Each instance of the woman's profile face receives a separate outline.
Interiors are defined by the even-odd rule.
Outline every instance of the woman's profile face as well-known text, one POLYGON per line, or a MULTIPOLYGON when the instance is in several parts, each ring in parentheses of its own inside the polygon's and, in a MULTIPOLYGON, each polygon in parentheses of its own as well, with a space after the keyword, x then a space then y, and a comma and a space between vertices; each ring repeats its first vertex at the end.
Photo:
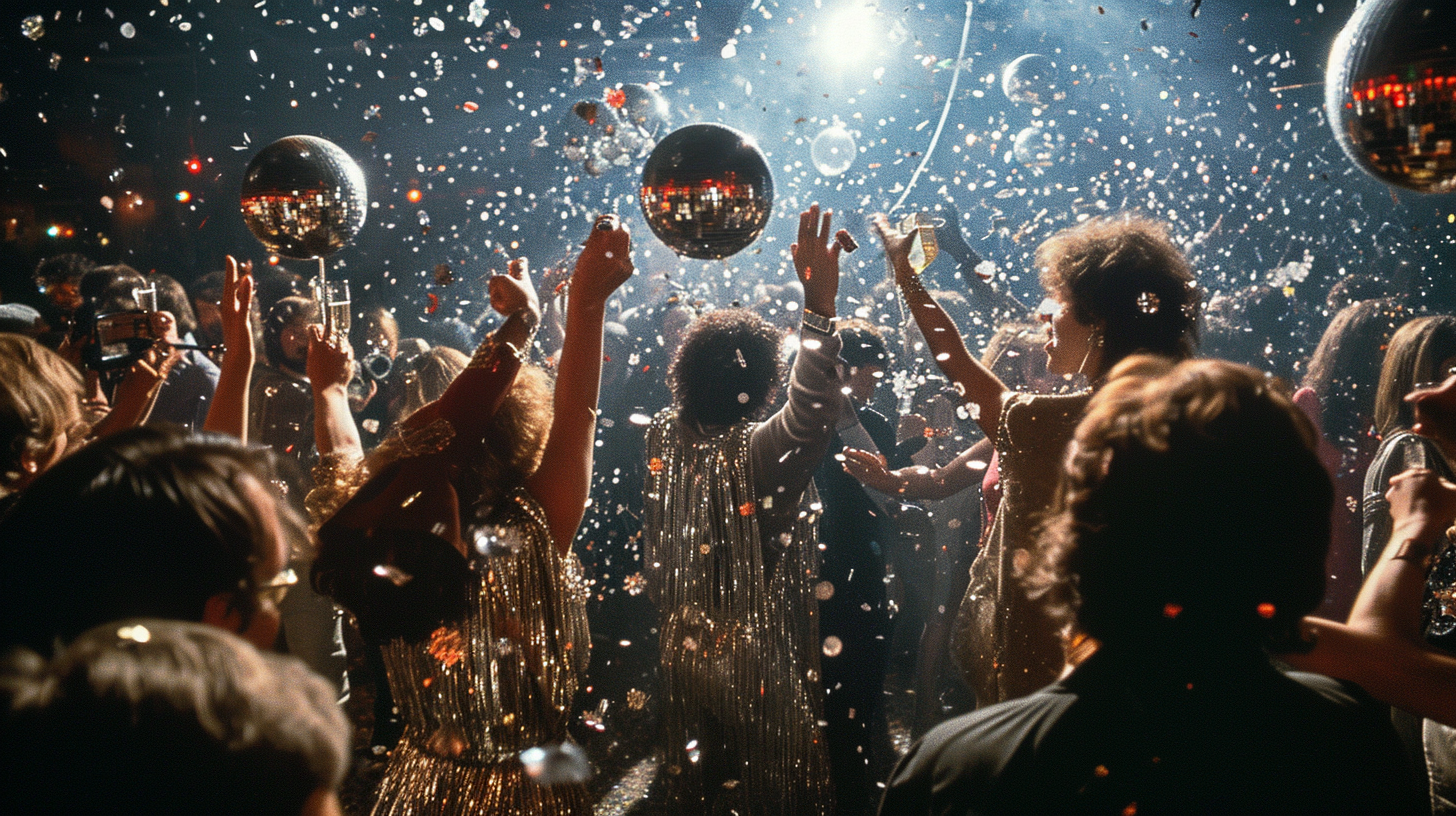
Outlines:
POLYGON ((1088 360, 1093 327, 1077 320, 1071 306, 1060 293, 1045 299, 1038 315, 1047 324, 1048 338, 1044 348, 1047 354, 1047 372, 1056 375, 1068 376, 1080 373, 1092 373, 1086 367, 1098 361, 1088 360))

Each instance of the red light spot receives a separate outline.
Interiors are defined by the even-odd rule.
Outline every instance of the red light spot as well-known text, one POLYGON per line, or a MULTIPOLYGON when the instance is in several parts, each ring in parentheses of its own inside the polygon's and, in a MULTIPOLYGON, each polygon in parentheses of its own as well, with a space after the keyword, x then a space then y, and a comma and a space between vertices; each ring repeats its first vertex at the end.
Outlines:
POLYGON ((621 89, 606 89, 604 100, 610 107, 620 109, 625 104, 626 100, 625 92, 621 89))
POLYGON ((194 174, 199 174, 202 169, 202 162, 195 156, 187 160, 186 167, 189 173, 194 174))
POLYGON ((652 457, 649 462, 649 470, 653 473, 659 473, 664 467, 664 463, 659 457, 652 457))
POLYGON ((1258 605, 1256 609, 1258 615, 1265 619, 1270 619, 1276 614, 1276 609, 1273 604, 1265 602, 1258 605))
POLYGON ((439 309, 439 298, 433 293, 426 293, 429 300, 429 304, 426 310, 426 314, 433 314, 439 309))
POLYGON ((473 113, 479 110, 479 105, 473 101, 468 101, 462 104, 463 110, 469 113, 473 113))
POLYGON ((422 194, 420 190, 416 189, 412 189, 407 192, 406 197, 409 202, 414 203, 418 203, 422 198, 422 194))
POLYGON ((1163 611, 1164 618, 1173 619, 1178 617, 1184 609, 1180 604, 1170 603, 1165 604, 1163 611))
POLYGON ((744 503, 738 507, 738 511, 741 516, 747 516, 752 514, 754 510, 754 505, 752 501, 744 503))

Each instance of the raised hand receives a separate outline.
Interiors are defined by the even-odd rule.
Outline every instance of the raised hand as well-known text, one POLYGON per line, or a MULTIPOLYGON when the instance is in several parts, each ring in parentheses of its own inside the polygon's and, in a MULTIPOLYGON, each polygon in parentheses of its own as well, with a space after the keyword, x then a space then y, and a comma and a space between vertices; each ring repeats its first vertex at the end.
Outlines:
POLYGON ((337 333, 327 335, 322 326, 316 324, 309 327, 309 346, 307 355, 306 372, 311 384, 316 390, 328 387, 347 388, 354 372, 354 355, 352 347, 348 340, 337 333))
POLYGON ((815 204, 801 214, 797 241, 790 247, 797 275, 805 290, 805 310, 827 317, 836 317, 836 301, 839 276, 839 260, 841 249, 831 230, 832 211, 820 212, 819 204, 815 204))
POLYGON ((915 273, 909 262, 909 253, 914 234, 905 235, 882 213, 876 213, 871 220, 874 230, 885 248, 887 257, 893 269, 896 283, 902 285, 915 277, 915 273))
POLYGON ((503 316, 509 316, 524 309, 539 319, 541 311, 538 296, 530 280, 528 259, 524 256, 511 261, 505 274, 492 275, 488 284, 489 297, 492 308, 503 316))
POLYGON ((225 345, 228 350, 252 344, 252 333, 249 325, 255 282, 252 272, 252 262, 248 261, 240 265, 230 254, 226 259, 223 283, 223 293, 219 308, 225 345))
POLYGON ((1456 485, 1440 477, 1431 470, 1418 468, 1405 471, 1392 478, 1386 495, 1395 530, 1392 537, 1411 539, 1427 543, 1435 539, 1438 545, 1445 540, 1444 533, 1456 518, 1456 485))
POLYGON ((882 493, 893 495, 904 491, 902 481, 889 471, 885 457, 862 450, 847 448, 843 451, 843 469, 861 483, 882 493))
POLYGON ((629 231, 615 214, 608 213, 598 217, 581 253, 578 258, 571 279, 571 298, 582 297, 584 302, 604 304, 614 291, 629 279, 635 268, 631 256, 631 237, 629 231))

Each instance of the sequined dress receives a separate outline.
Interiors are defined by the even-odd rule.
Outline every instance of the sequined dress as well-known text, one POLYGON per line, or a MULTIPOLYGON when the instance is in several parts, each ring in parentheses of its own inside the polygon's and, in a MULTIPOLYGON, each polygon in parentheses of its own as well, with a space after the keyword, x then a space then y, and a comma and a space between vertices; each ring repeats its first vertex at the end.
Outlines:
POLYGON ((551 541, 544 512, 523 488, 510 493, 496 516, 502 544, 489 555, 475 555, 470 566, 478 580, 470 592, 465 619, 438 628, 422 641, 397 638, 385 644, 382 651, 392 693, 407 728, 392 756, 378 794, 374 814, 468 813, 499 814, 589 813, 591 804, 583 784, 541 786, 527 778, 518 756, 526 748, 565 743, 571 702, 589 653, 585 588, 575 554, 562 555, 551 541))
POLYGON ((1026 695, 1056 680, 1064 665, 1062 641, 1042 602, 1027 596, 1018 579, 1031 564, 1037 526, 1054 499, 1064 452, 1086 408, 1090 392, 1067 395, 1012 394, 1003 406, 997 437, 1000 482, 1003 494, 984 545, 972 564, 970 582, 959 610, 954 641, 955 656, 976 695, 978 707, 1026 695))
POLYGON ((828 760, 822 735, 816 605, 810 589, 817 570, 813 517, 806 509, 813 501, 812 488, 790 531, 779 534, 777 546, 763 547, 760 526, 763 500, 756 494, 750 443, 753 423, 742 423, 716 435, 698 436, 680 428, 674 409, 658 414, 648 433, 649 468, 644 529, 652 586, 661 621, 662 720, 667 752, 659 778, 670 803, 685 813, 832 813, 828 760))

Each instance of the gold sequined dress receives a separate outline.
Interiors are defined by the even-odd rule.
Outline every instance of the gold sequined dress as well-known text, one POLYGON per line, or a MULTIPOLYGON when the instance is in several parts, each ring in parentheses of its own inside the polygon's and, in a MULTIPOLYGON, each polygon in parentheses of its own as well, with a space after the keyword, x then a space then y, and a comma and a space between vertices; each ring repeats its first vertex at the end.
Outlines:
POLYGON ((1020 576, 1030 567, 1038 525, 1054 500, 1065 449, 1090 400, 1090 392, 1068 395, 1012 394, 1003 406, 997 437, 1002 497, 988 535, 971 567, 970 582, 959 610, 954 641, 955 656, 981 707, 1029 694, 1054 681, 1065 665, 1062 637, 1039 599, 1030 598, 1020 584, 1020 576))
POLYGON ((755 424, 746 422, 707 437, 681 428, 674 409, 657 415, 648 433, 649 468, 643 529, 652 589, 661 620, 661 713, 666 755, 659 779, 667 801, 683 813, 736 812, 743 814, 830 813, 833 807, 821 718, 816 602, 810 592, 817 564, 811 486, 790 528, 765 547, 759 522, 766 505, 756 489, 749 443, 755 424))
POLYGON ((539 785, 527 778, 518 755, 527 748, 565 743, 571 702, 589 653, 585 585, 574 553, 561 554, 551 539, 543 510, 523 488, 510 493, 496 516, 500 543, 487 555, 474 555, 471 566, 478 580, 470 592, 465 619, 436 629, 424 640, 393 639, 382 650, 392 694, 407 727, 392 755, 378 795, 374 814, 468 813, 497 814, 589 813, 591 804, 583 784, 539 785))

